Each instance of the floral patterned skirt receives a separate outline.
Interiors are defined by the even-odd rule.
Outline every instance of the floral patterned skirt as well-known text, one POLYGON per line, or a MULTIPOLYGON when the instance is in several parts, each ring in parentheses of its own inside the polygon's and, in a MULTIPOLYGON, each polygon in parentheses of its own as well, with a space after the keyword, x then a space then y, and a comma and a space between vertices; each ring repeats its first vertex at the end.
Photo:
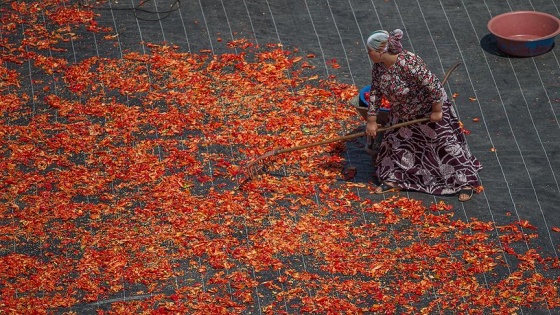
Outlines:
POLYGON ((382 181, 394 183, 402 189, 418 191, 431 194, 442 195, 454 194, 466 186, 475 187, 479 186, 478 172, 482 169, 482 165, 471 153, 466 142, 465 136, 461 128, 459 120, 451 103, 447 100, 443 106, 443 119, 438 123, 430 122, 403 127, 385 132, 376 160, 376 175, 382 181))

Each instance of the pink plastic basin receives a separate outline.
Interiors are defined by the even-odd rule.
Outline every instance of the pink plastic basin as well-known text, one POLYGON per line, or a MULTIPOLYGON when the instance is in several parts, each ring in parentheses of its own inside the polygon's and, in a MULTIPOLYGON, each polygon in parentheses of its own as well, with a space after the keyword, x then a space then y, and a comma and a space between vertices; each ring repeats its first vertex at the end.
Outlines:
POLYGON ((548 52, 554 45, 554 40, 556 35, 560 34, 560 19, 552 15, 546 13, 533 11, 514 11, 495 16, 487 23, 488 30, 496 37, 498 49, 509 55, 521 57, 533 57, 548 52))

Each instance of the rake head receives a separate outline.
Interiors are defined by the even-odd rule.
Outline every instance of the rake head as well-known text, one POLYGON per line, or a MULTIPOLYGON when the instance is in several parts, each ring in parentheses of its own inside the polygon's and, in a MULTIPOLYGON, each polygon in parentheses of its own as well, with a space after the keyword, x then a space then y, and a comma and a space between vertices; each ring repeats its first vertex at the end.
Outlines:
POLYGON ((240 174, 241 178, 240 183, 244 183, 254 178, 263 173, 263 169, 267 166, 273 156, 277 155, 279 151, 278 147, 277 149, 271 150, 249 162, 241 168, 240 174))

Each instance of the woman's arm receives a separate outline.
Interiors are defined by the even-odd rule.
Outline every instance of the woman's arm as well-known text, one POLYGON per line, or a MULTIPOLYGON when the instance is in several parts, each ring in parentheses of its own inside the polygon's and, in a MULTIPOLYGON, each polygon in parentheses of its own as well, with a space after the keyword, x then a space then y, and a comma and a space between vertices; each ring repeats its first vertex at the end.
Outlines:
POLYGON ((444 98, 444 94, 442 90, 442 86, 439 80, 427 67, 424 61, 419 56, 415 56, 411 59, 410 68, 410 72, 413 76, 413 80, 418 84, 420 90, 425 90, 426 99, 424 100, 427 104, 431 104, 431 109, 430 120, 436 122, 442 120, 442 109, 444 98))
POLYGON ((376 136, 378 127, 377 120, 377 116, 379 109, 381 106, 382 95, 376 87, 376 83, 375 80, 376 76, 375 71, 375 67, 372 70, 372 82, 370 90, 370 93, 368 101, 368 107, 366 129, 366 134, 370 136, 376 136))
POLYGON ((366 134, 370 136, 376 136, 378 126, 377 123, 377 115, 379 107, 381 102, 380 103, 381 96, 377 96, 376 94, 381 94, 374 90, 372 84, 372 88, 370 91, 370 95, 368 108, 366 128, 366 134))

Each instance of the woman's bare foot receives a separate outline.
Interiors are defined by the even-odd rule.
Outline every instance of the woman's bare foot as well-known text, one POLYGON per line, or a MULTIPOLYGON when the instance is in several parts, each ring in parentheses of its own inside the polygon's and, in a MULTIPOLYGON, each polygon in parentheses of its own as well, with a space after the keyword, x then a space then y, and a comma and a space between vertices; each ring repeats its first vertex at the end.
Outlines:
POLYGON ((462 202, 464 202, 468 201, 472 198, 474 191, 475 190, 471 187, 463 187, 458 193, 458 200, 462 202))

